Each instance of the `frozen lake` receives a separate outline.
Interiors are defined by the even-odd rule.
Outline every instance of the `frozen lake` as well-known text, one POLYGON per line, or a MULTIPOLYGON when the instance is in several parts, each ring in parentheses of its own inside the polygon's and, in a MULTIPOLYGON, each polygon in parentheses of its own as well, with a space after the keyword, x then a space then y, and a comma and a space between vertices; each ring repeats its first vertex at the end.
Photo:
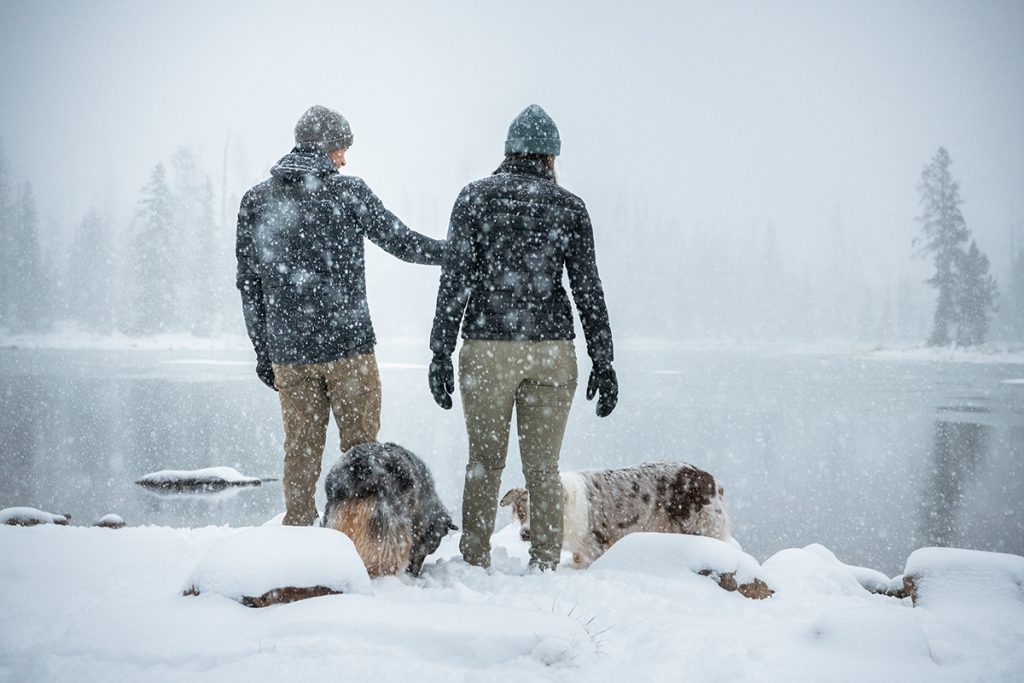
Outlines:
MULTIPOLYGON (((781 548, 823 543, 845 561, 898 574, 912 548, 941 545, 1024 554, 1024 365, 994 362, 976 363, 806 352, 794 353, 620 345, 617 364, 621 390, 619 406, 610 418, 599 421, 582 395, 589 366, 579 343, 581 382, 562 453, 562 469, 609 467, 662 459, 685 460, 711 471, 724 486, 737 540, 760 561, 781 548)), ((256 379, 249 351, 77 351, 0 348, 0 507, 31 506, 72 515, 73 523, 86 524, 107 513, 118 513, 131 525, 258 525, 283 510, 280 483, 208 496, 158 496, 132 483, 148 471, 228 465, 254 477, 280 477, 283 436, 276 396, 256 379)), ((434 406, 426 385, 426 351, 417 345, 391 343, 378 346, 384 392, 381 439, 399 442, 423 457, 433 470, 441 496, 458 517, 466 444, 460 403, 447 413, 434 406)), ((504 478, 509 487, 522 484, 515 439, 504 478)), ((324 463, 324 474, 339 455, 333 421, 324 463)))

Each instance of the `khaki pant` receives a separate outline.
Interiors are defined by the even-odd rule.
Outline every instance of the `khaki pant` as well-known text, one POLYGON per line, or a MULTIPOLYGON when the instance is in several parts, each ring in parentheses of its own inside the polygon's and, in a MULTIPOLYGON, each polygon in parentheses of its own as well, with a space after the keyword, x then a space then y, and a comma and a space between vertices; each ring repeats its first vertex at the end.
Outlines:
POLYGON ((285 433, 285 452, 283 484, 286 508, 283 524, 305 526, 313 524, 317 518, 315 499, 316 487, 320 474, 330 412, 333 412, 340 433, 340 449, 343 453, 355 445, 376 440, 380 428, 381 386, 375 354, 371 352, 343 358, 327 363, 305 364, 273 364, 276 387, 279 393, 285 433))
POLYGON ((515 407, 523 471, 530 497, 531 564, 553 569, 559 561, 562 539, 562 491, 558 469, 558 460, 568 414, 577 383, 577 366, 574 346, 571 341, 501 341, 465 340, 459 356, 459 381, 469 441, 469 460, 466 471, 463 505, 463 533, 460 546, 464 559, 471 564, 488 567, 490 560, 490 538, 493 532, 501 477, 506 460, 512 412, 515 407))

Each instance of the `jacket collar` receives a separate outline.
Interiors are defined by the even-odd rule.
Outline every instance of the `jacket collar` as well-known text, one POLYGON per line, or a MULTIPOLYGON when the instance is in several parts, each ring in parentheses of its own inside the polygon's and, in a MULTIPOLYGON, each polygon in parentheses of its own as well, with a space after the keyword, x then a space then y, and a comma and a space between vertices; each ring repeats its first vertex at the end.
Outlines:
POLYGON ((525 175, 537 177, 554 182, 554 176, 540 159, 524 157, 518 158, 506 158, 494 172, 494 175, 501 174, 508 174, 525 175))
POLYGON ((271 174, 276 177, 291 178, 297 178, 309 175, 320 176, 328 176, 338 172, 337 168, 327 155, 321 152, 297 147, 280 159, 271 170, 271 174))

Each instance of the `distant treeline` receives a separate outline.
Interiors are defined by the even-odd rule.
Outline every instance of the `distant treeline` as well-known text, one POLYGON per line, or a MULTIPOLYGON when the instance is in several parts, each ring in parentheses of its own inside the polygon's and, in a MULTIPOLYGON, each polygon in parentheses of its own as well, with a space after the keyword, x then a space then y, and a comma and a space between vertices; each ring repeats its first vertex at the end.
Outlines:
MULTIPOLYGON (((859 252, 856 235, 847 235, 838 215, 822 221, 832 250, 827 264, 804 264, 771 225, 732 237, 682 229, 678 218, 624 194, 592 202, 599 264, 617 337, 767 341, 838 339, 876 343, 921 341, 969 343, 979 341, 971 326, 950 322, 948 340, 935 335, 936 325, 950 319, 949 307, 938 309, 928 286, 944 291, 909 268, 913 247, 907 244, 907 272, 894 273, 886 284, 870 283, 863 274, 869 254, 859 252)), ((95 206, 77 219, 66 253, 41 254, 38 211, 30 183, 9 165, 0 148, 0 328, 13 332, 46 331, 59 321, 72 321, 87 332, 141 335, 184 332, 202 336, 243 333, 238 295, 234 287, 234 209, 238 197, 225 201, 218 187, 222 210, 214 211, 214 186, 192 151, 182 146, 166 164, 159 162, 139 184, 138 200, 129 220, 115 220, 113 207, 95 206)), ((1024 342, 1024 244, 1007 256, 1009 279, 1000 283, 988 339, 1024 342)), ((389 328, 402 329, 403 321, 424 318, 428 329, 433 304, 425 299, 411 312, 401 300, 374 309, 375 321, 398 321, 389 328)), ((984 258, 964 245, 961 271, 984 258)), ((377 289, 371 268, 371 302, 377 289)))
POLYGON ((233 273, 234 227, 214 221, 212 181, 199 169, 195 154, 183 147, 174 153, 168 169, 161 163, 153 167, 148 181, 141 188, 136 211, 127 225, 116 225, 111 207, 92 206, 78 221, 66 254, 44 261, 41 254, 37 213, 30 183, 18 181, 0 152, 0 287, 4 297, 0 309, 0 326, 11 331, 47 331, 59 320, 75 321, 82 330, 99 333, 120 332, 137 336, 180 331, 207 337, 241 329, 233 273))

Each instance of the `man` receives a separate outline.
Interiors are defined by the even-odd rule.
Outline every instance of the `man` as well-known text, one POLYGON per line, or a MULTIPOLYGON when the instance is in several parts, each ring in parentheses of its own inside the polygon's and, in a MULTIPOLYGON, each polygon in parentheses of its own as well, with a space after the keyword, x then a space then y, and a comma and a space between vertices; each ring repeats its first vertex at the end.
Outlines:
POLYGON ((247 330, 257 355, 256 373, 263 382, 279 392, 285 433, 284 489, 286 508, 284 525, 311 525, 317 521, 315 493, 331 410, 339 428, 342 453, 357 444, 376 440, 379 431, 381 387, 374 351, 375 339, 366 299, 364 236, 398 258, 412 263, 441 265, 446 244, 412 231, 384 207, 380 200, 361 179, 339 174, 354 138, 347 120, 337 112, 317 104, 304 113, 295 127, 295 147, 271 169, 271 178, 250 189, 242 199, 237 226, 237 278, 247 330))

